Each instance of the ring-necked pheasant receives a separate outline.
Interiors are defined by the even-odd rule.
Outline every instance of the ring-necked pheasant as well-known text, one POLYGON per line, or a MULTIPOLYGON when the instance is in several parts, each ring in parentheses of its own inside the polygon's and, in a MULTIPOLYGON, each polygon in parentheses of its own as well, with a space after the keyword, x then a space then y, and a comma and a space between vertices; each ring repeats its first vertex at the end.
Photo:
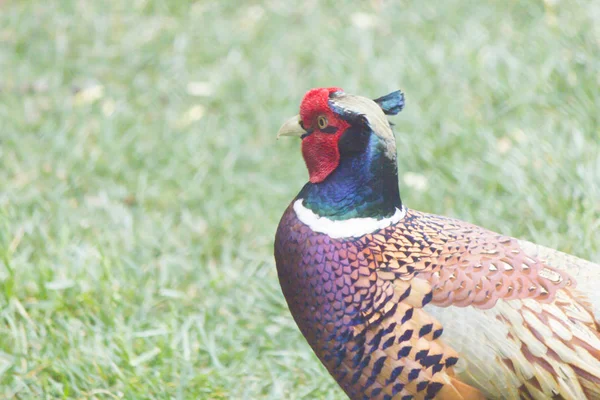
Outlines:
POLYGON ((398 184, 395 138, 385 114, 396 115, 405 104, 401 91, 373 100, 349 94, 338 88, 311 89, 302 100, 299 114, 283 124, 278 135, 299 136, 310 179, 284 213, 275 238, 275 256, 280 283, 292 315, 312 349, 351 399, 470 399, 491 398, 514 399, 569 399, 600 398, 600 337, 597 317, 600 295, 595 279, 600 277, 600 266, 532 243, 504 236, 462 221, 408 209, 401 202, 398 184))

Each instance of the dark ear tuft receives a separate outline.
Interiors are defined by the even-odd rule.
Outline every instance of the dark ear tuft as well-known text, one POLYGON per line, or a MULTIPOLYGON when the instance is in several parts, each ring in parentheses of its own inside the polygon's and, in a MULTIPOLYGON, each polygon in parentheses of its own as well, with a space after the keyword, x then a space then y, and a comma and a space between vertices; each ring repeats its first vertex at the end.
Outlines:
POLYGON ((404 98, 404 94, 399 90, 393 92, 389 94, 378 98, 374 100, 382 109, 386 115, 395 115, 399 113, 403 108, 405 103, 404 98))

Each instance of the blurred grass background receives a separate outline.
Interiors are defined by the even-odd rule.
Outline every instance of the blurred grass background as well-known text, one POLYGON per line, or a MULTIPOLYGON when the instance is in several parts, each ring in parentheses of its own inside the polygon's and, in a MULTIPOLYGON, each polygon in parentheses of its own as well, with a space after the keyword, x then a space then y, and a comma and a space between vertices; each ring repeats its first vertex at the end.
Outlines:
POLYGON ((311 352, 292 320, 278 287, 271 244, 280 215, 308 177, 295 140, 274 140, 280 123, 296 112, 303 93, 313 86, 334 86, 374 98, 401 87, 407 98, 407 108, 395 118, 402 197, 408 207, 453 216, 600 262, 600 116, 600 1, 546 0, 348 2, 120 1, 8 1, 0 2, 0 398, 36 399, 41 398, 213 398, 345 398, 311 352))

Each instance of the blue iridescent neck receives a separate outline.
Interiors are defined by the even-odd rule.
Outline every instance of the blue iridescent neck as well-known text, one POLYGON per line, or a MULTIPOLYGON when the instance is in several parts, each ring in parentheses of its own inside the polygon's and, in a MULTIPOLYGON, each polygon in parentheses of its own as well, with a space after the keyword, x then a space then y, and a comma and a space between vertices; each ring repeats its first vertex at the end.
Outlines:
POLYGON ((339 165, 323 182, 315 184, 308 182, 296 197, 304 199, 303 205, 317 214, 335 220, 340 220, 369 217, 378 219, 390 217, 395 213, 396 209, 402 207, 399 191, 396 160, 388 158, 385 154, 384 146, 376 135, 371 135, 364 151, 341 157, 339 165))

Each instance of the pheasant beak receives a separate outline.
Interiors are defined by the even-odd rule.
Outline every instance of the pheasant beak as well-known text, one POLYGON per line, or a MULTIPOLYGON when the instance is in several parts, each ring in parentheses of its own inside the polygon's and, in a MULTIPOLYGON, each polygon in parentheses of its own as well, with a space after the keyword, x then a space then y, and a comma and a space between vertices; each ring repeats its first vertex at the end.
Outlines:
POLYGON ((300 115, 296 115, 288 120, 282 125, 277 134, 277 139, 282 136, 292 136, 301 137, 306 134, 308 134, 306 130, 302 128, 301 123, 300 115))

